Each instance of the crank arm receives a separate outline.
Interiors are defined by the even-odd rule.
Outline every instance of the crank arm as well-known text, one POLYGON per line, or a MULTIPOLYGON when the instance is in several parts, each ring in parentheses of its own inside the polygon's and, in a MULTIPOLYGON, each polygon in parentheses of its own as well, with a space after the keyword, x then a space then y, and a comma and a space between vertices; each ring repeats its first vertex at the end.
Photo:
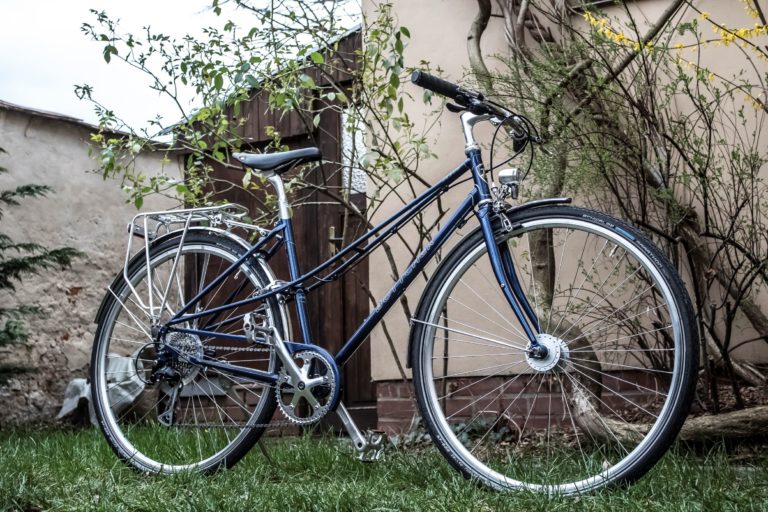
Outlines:
POLYGON ((291 385, 296 386, 298 383, 303 382, 300 369, 293 359, 291 352, 282 338, 275 329, 271 329, 270 342, 268 343, 274 346, 277 355, 286 371, 292 380, 291 385))
POLYGON ((364 433, 360 431, 353 419, 343 404, 339 401, 336 412, 354 445, 358 455, 358 460, 365 462, 374 462, 382 459, 386 436, 383 432, 368 431, 364 433))

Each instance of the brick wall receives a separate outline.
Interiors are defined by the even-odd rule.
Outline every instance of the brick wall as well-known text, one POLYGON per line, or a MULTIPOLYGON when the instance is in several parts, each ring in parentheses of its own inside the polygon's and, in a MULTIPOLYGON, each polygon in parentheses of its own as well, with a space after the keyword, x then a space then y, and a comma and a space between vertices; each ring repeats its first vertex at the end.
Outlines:
POLYGON ((380 381, 376 383, 378 424, 378 428, 390 435, 397 435, 406 433, 410 430, 412 422, 416 414, 415 396, 413 396, 413 388, 410 382, 399 381, 380 381))
MULTIPOLYGON (((543 383, 539 376, 522 376, 516 379, 486 378, 481 377, 453 379, 446 383, 445 394, 450 394, 443 407, 458 421, 485 414, 494 420, 501 411, 521 430, 530 431, 556 425, 569 427, 571 423, 567 406, 562 399, 563 393, 556 379, 543 383)), ((609 415, 621 414, 625 417, 625 411, 639 410, 639 406, 644 406, 654 399, 655 390, 663 390, 665 385, 648 373, 630 372, 615 372, 602 378, 602 382, 606 389, 601 396, 601 413, 609 415)), ((417 414, 412 384, 399 381, 377 381, 377 407, 379 428, 391 435, 407 433, 412 427, 412 423, 417 414)), ((443 395, 442 389, 438 394, 443 395)))

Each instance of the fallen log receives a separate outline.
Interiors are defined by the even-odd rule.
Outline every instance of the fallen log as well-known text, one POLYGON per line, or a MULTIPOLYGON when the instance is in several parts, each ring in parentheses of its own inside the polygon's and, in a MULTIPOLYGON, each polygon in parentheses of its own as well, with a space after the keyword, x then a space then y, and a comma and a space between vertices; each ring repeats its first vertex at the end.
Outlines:
POLYGON ((698 441, 715 440, 721 438, 742 438, 768 434, 768 406, 762 405, 725 413, 692 417, 688 418, 682 428, 679 439, 686 441, 698 441))
MULTIPOLYGON (((678 437, 680 441, 696 442, 755 437, 768 434, 768 405, 762 405, 715 415, 690 416, 685 422, 678 437)), ((591 438, 598 441, 636 444, 650 429, 650 424, 622 422, 599 413, 591 403, 584 391, 577 388, 573 394, 573 399, 569 401, 574 413, 574 418, 579 427, 591 438)))

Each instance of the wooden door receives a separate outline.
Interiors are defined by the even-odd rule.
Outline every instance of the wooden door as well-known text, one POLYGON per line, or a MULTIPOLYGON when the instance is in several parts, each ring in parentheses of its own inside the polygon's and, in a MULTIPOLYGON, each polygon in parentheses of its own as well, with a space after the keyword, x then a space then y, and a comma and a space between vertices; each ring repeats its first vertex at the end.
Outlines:
MULTIPOLYGON (((304 125, 291 116, 264 118, 248 121, 255 133, 263 133, 262 128, 267 125, 273 126, 284 134, 283 142, 293 150, 315 144, 322 150, 324 162, 303 173, 302 180, 309 185, 293 197, 293 223, 300 269, 304 273, 324 262, 344 245, 349 243, 365 231, 365 220, 350 214, 348 210, 324 190, 338 191, 342 184, 342 173, 338 163, 328 163, 341 161, 341 121, 339 113, 328 109, 322 114, 319 129, 310 136, 304 130, 304 125)), ((364 260, 336 281, 325 284, 309 293, 307 300, 310 327, 314 342, 334 354, 369 314, 368 279, 368 263, 364 260)), ((377 423, 375 386, 371 379, 369 342, 367 340, 341 369, 342 381, 342 400, 361 428, 375 428, 377 423)), ((249 208, 253 217, 258 219, 266 207, 261 197, 229 185, 242 183, 243 171, 237 168, 226 168, 213 162, 214 169, 212 187, 215 199, 236 202, 249 208)), ((268 262, 279 279, 288 280, 289 274, 285 251, 280 249, 268 262)), ((264 106, 257 96, 251 103, 251 116, 257 115, 264 106)), ((365 211, 365 194, 356 194, 352 199, 358 209, 365 211)), ((301 341, 295 312, 290 302, 295 341, 301 341)), ((252 148, 257 149, 266 145, 268 141, 255 141, 252 148)), ((326 424, 338 428, 334 414, 326 424)), ((294 171, 283 177, 286 182, 295 175, 294 171)))

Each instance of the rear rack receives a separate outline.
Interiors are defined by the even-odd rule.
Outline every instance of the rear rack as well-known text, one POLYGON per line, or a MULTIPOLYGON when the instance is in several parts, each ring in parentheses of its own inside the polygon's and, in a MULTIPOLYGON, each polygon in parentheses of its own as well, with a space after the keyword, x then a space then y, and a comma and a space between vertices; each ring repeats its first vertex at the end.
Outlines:
MULTIPOLYGON (((233 202, 217 206, 149 212, 136 214, 128 225, 128 240, 123 272, 123 277, 133 293, 136 304, 156 323, 165 307, 172 280, 176 277, 176 269, 185 239, 190 227, 201 227, 222 228, 230 231, 234 228, 240 228, 254 232, 261 236, 266 235, 269 231, 248 222, 249 209, 233 202), (158 237, 176 231, 182 231, 177 251, 167 283, 159 283, 165 287, 160 290, 162 298, 160 306, 155 305, 152 290, 157 287, 153 282, 150 261, 150 243, 158 237), (128 268, 132 255, 134 236, 144 239, 143 251, 146 259, 147 272, 147 301, 142 300, 129 278, 128 268)), ((109 289, 116 299, 121 300, 109 289)))

